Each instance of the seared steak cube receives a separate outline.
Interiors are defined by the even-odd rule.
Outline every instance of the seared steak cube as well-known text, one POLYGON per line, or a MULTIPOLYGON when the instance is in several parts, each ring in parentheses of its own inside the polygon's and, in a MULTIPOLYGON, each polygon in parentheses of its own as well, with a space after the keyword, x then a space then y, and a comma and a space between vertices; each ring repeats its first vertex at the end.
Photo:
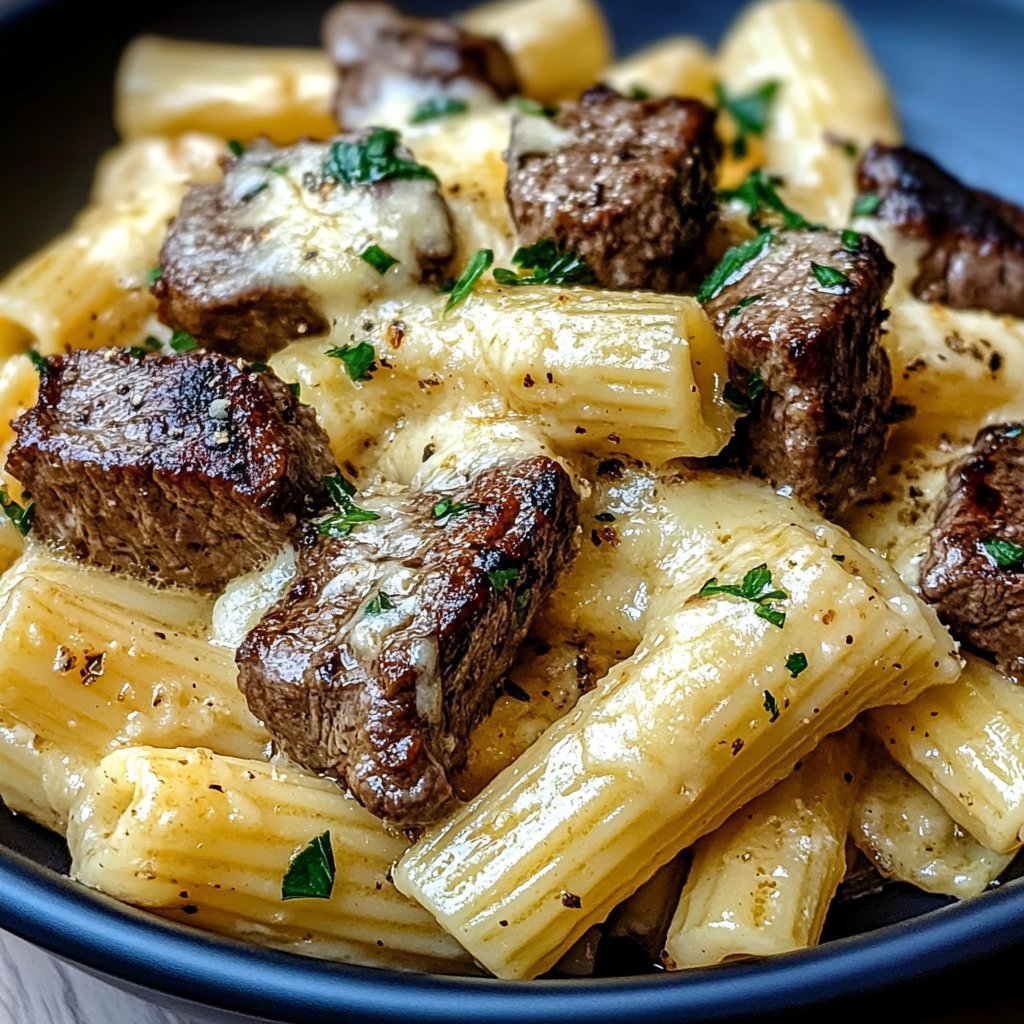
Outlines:
POLYGON ((271 372, 255 373, 233 360, 200 351, 178 356, 140 358, 120 349, 81 351, 50 358, 41 379, 38 403, 14 423, 17 436, 6 466, 31 493, 36 509, 34 532, 53 545, 100 567, 139 576, 154 582, 214 591, 274 553, 292 534, 301 515, 324 500, 324 478, 335 471, 327 440, 310 407, 301 404, 271 372))
POLYGON ((750 402, 753 413, 741 426, 741 443, 747 462, 779 485, 789 485, 797 495, 833 515, 870 484, 886 441, 891 403, 890 361, 880 343, 883 298, 892 280, 892 267, 881 248, 870 237, 819 231, 785 231, 751 243, 752 258, 707 298, 705 309, 720 334, 732 364, 737 393, 756 395, 763 381, 763 396, 750 402))
POLYGON ((966 460, 952 469, 933 529, 929 551, 921 570, 921 590, 957 638, 995 656, 1001 667, 1018 681, 1024 681, 1024 557, 1024 483, 1024 424, 1010 423, 980 430, 966 460))
POLYGON ((519 91, 516 73, 510 58, 497 40, 473 35, 447 19, 406 16, 389 4, 373 2, 345 2, 331 9, 324 18, 322 33, 324 46, 339 71, 339 83, 335 98, 335 114, 343 128, 356 128, 371 123, 405 123, 421 102, 432 101, 443 105, 444 100, 456 100, 469 106, 506 97, 519 91))
POLYGON ((263 358, 294 339, 326 332, 328 307, 356 313, 385 289, 402 290, 417 281, 434 277, 452 254, 453 240, 449 210, 430 171, 415 162, 394 131, 375 129, 341 136, 330 142, 302 142, 284 149, 260 142, 227 165, 223 182, 193 186, 186 195, 161 251, 162 275, 152 288, 159 301, 159 316, 167 325, 190 332, 209 347, 253 359, 263 358), (360 257, 370 246, 378 246, 396 262, 382 270, 360 257))
POLYGON ((858 182, 861 193, 878 196, 877 216, 901 232, 928 243, 912 289, 921 299, 966 309, 977 308, 1024 317, 1024 208, 964 185, 924 155, 906 147, 888 147, 877 144, 864 153, 859 165, 858 182))
POLYGON ((600 285, 613 289, 681 290, 689 280, 691 264, 702 251, 706 237, 717 216, 715 187, 720 148, 714 129, 715 113, 701 102, 673 97, 651 101, 629 99, 600 85, 586 92, 578 102, 566 104, 550 119, 541 114, 517 114, 513 121, 506 195, 520 240, 525 246, 547 237, 586 260, 600 285))
POLYGON ((459 491, 359 497, 334 519, 336 536, 330 536, 332 519, 323 520, 300 549, 297 578, 290 592, 251 632, 238 650, 239 684, 253 710, 288 754, 306 767, 338 777, 369 810, 394 826, 413 827, 436 819, 455 803, 454 774, 465 761, 470 730, 489 712, 537 607, 570 556, 578 519, 577 499, 566 472, 554 461, 540 456, 484 470, 459 491))

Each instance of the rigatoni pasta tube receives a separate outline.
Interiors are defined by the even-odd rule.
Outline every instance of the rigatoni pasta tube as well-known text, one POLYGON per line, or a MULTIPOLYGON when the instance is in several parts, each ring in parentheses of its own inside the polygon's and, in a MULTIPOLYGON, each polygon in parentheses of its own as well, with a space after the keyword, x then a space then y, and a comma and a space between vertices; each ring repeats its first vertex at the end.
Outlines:
POLYGON ((968 654, 963 674, 953 686, 931 689, 906 706, 879 708, 868 717, 872 728, 891 756, 928 790, 957 822, 989 849, 1006 854, 1018 848, 1024 838, 1024 690, 990 664, 968 654))
POLYGON ((930 892, 964 898, 979 894, 1008 866, 1013 857, 1013 853, 999 854, 987 848, 953 820, 939 802, 921 785, 879 748, 870 759, 870 766, 855 802, 850 832, 855 843, 883 876, 909 883, 930 892))
POLYGON ((733 814, 721 827, 700 839, 694 848, 692 865, 666 939, 664 962, 669 969, 698 967, 744 957, 774 955, 815 945, 820 937, 828 907, 845 872, 847 832, 864 765, 860 734, 851 731, 825 740, 788 778, 733 814))
POLYGON ((786 593, 783 629, 757 615, 754 604, 733 596, 667 591, 648 618, 645 636, 634 655, 611 670, 601 683, 472 801, 422 839, 400 862, 394 876, 399 889, 421 902, 486 967, 504 979, 533 977, 550 967, 571 944, 663 864, 782 777, 827 734, 845 726, 863 709, 885 702, 912 699, 925 685, 955 679, 960 667, 949 636, 929 610, 905 591, 888 568, 836 530, 788 525, 756 537, 740 539, 717 575, 736 584, 761 561, 771 566, 773 586, 786 593), (808 663, 796 677, 786 663, 794 651, 804 654, 808 663))
POLYGON ((74 878, 120 899, 212 931, 311 955, 373 965, 465 973, 470 966, 464 952, 419 906, 403 897, 388 880, 392 862, 406 849, 406 840, 387 834, 379 821, 331 782, 296 769, 218 755, 200 748, 127 748, 109 755, 89 774, 67 830, 74 878), (294 854, 328 831, 336 870, 331 899, 282 899, 282 882, 294 854))
POLYGON ((225 138, 249 139, 264 135, 279 145, 289 145, 304 137, 327 138, 338 130, 330 109, 337 76, 326 53, 317 49, 241 46, 177 40, 148 35, 138 37, 126 48, 119 65, 115 87, 115 121, 120 135, 127 140, 146 135, 178 135, 188 132, 202 132, 225 138))

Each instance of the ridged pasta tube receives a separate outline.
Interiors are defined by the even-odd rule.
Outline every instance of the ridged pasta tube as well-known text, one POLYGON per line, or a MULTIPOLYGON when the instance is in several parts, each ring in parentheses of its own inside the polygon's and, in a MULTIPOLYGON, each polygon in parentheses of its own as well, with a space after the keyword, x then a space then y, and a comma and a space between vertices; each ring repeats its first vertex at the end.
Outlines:
POLYGON ((477 797, 413 847, 395 869, 396 885, 425 905, 477 960, 501 978, 533 977, 547 969, 581 935, 675 855, 788 773, 794 762, 868 706, 912 698, 930 683, 952 681, 961 669, 950 638, 930 610, 909 595, 887 567, 836 530, 786 525, 759 536, 739 538, 717 575, 736 583, 760 561, 771 565, 772 585, 787 593, 784 629, 755 614, 755 605, 735 597, 668 591, 648 619, 644 638, 633 656, 615 666, 598 686, 477 797), (808 665, 795 677, 787 663, 795 651, 804 654, 808 665))
POLYGON ((846 837, 864 765, 859 734, 848 732, 825 740, 789 777, 732 815, 721 827, 700 839, 694 848, 692 866, 666 938, 664 964, 671 970, 710 965, 744 957, 773 955, 817 945, 830 902, 846 870, 846 837))
POLYGON ((73 877, 122 900, 211 931, 305 954, 379 966, 465 973, 471 966, 462 950, 419 906, 403 897, 390 882, 390 865, 406 849, 406 840, 387 834, 380 822, 331 782, 290 767, 217 755, 205 749, 158 749, 127 748, 108 755, 90 774, 73 811, 68 834, 73 877), (328 830, 335 866, 332 898, 282 900, 282 881, 293 855, 328 830))

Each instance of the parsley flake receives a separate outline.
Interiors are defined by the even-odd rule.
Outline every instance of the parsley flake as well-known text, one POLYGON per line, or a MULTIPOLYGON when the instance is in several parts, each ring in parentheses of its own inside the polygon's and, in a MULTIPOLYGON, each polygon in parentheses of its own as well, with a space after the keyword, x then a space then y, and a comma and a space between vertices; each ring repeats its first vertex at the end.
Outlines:
POLYGON ((129 346, 128 349, 129 354, 137 358, 142 358, 153 353, 161 350, 163 346, 161 341, 153 336, 148 336, 144 341, 142 346, 129 346))
POLYGON ((172 334, 169 344, 172 350, 180 354, 187 353, 195 350, 199 347, 196 339, 191 333, 181 330, 175 330, 172 334))
POLYGON ((627 98, 638 101, 646 101, 652 99, 652 94, 649 89, 639 84, 632 84, 629 88, 626 94, 627 98))
POLYGON ((876 213, 881 205, 882 199, 877 193, 868 192, 858 195, 855 200, 852 207, 851 216, 855 217, 860 216, 870 216, 876 213))
POLYGON ((376 353, 372 344, 365 340, 353 345, 347 345, 328 349, 325 354, 342 362, 350 379, 355 382, 370 380, 373 372, 376 368, 376 353))
POLYGON ((786 659, 785 666, 793 679, 799 676, 808 666, 808 661, 806 656, 803 652, 795 651, 788 655, 786 659))
POLYGON ((768 690, 764 690, 764 699, 763 706, 766 712, 770 714, 769 722, 774 722, 779 718, 780 713, 777 701, 773 694, 768 690))
POLYGON ((765 383, 759 370, 755 369, 748 379, 745 391, 738 385, 731 381, 727 382, 724 387, 722 396, 725 402, 738 412, 748 414, 752 411, 757 400, 763 393, 765 389, 765 383))
POLYGON ((163 277, 162 266, 156 265, 147 272, 146 279, 147 284, 150 288, 159 280, 163 277))
POLYGON ((30 502, 23 507, 9 497, 6 488, 0 486, 0 506, 7 517, 13 524, 22 536, 27 536, 32 526, 35 515, 35 502, 30 502))
POLYGON ((841 234, 843 248, 854 253, 860 250, 862 240, 862 236, 857 232, 850 229, 844 229, 841 234))
POLYGON ((729 113, 736 125, 738 133, 731 145, 732 153, 736 158, 741 159, 748 153, 748 136, 763 136, 766 130, 771 108, 780 86, 780 81, 770 80, 748 93, 732 97, 720 82, 713 84, 717 105, 729 113))
POLYGON ((1013 570, 1019 570, 1024 569, 1024 546, 1018 545, 1012 542, 996 538, 981 542, 982 546, 986 552, 995 562, 998 567, 1013 570))
POLYGON ((304 898, 329 899, 333 889, 336 869, 331 840, 331 834, 329 830, 312 839, 309 844, 295 853, 291 859, 286 873, 282 881, 281 900, 304 898))
POLYGON ((812 261, 810 265, 813 274, 818 283, 825 288, 842 287, 844 291, 849 289, 850 285, 849 277, 835 267, 819 264, 812 261))
POLYGON ((393 179, 424 179, 436 181, 437 177, 431 169, 398 153, 400 137, 398 132, 388 128, 374 128, 365 140, 357 143, 345 141, 335 142, 331 147, 323 167, 324 176, 347 186, 393 179))
POLYGON ((378 273, 382 275, 392 266, 400 262, 399 260, 376 244, 371 244, 364 249, 360 254, 360 258, 374 268, 378 273))
POLYGON ((355 486, 339 472, 324 478, 324 483, 330 498, 339 511, 323 518, 318 524, 318 531, 321 535, 339 538, 349 535, 356 525, 381 519, 380 515, 370 510, 361 508, 352 500, 355 493, 355 486))
POLYGON ((301 391, 301 384, 298 382, 287 383, 287 386, 292 395, 297 398, 300 397, 301 391))
POLYGON ((446 117, 467 112, 469 108, 468 103, 459 99, 448 97, 431 97, 418 104, 409 118, 409 124, 419 124, 446 117))
POLYGON ((243 156, 246 150, 244 145, 238 140, 232 139, 227 141, 227 147, 232 155, 237 158, 239 158, 243 156))
POLYGON ((526 622, 529 616, 533 601, 533 592, 528 586, 517 593, 514 607, 516 623, 518 627, 522 627, 526 622))
POLYGON ((748 571, 740 584, 719 584, 717 577, 713 577, 705 582, 696 595, 702 597, 723 594, 740 598, 754 604, 757 616, 780 628, 784 626, 786 614, 773 606, 775 602, 787 600, 789 596, 785 591, 774 587, 771 573, 765 562, 748 571))
POLYGON ((551 118, 555 117, 559 111, 557 107, 544 105, 534 100, 521 96, 512 96, 509 101, 512 105, 522 112, 530 115, 551 118))
POLYGON ((762 169, 754 169, 737 188, 719 191, 720 198, 726 201, 736 199, 748 207, 750 223, 759 230, 765 227, 764 218, 768 214, 780 222, 780 226, 786 229, 825 230, 825 225, 809 222, 803 215, 789 207, 778 194, 777 187, 782 184, 782 179, 765 175, 762 169))
POLYGON ((35 348, 29 348, 26 353, 40 377, 44 377, 50 372, 50 365, 47 358, 42 355, 35 348))
POLYGON ((758 257, 762 254, 768 245, 772 236, 770 231, 764 230, 754 238, 731 248, 725 253, 720 263, 705 279, 701 285, 696 297, 698 302, 705 303, 714 298, 758 257))
POLYGON ((491 585, 496 591, 501 592, 506 591, 511 583, 518 579, 519 575, 519 568, 504 569, 492 570, 486 572, 487 577, 491 585))
POLYGON ((545 238, 531 245, 517 249, 512 258, 513 262, 528 274, 519 274, 504 268, 496 268, 493 273, 495 280, 501 285, 552 285, 589 284, 595 281, 594 273, 585 260, 571 251, 561 249, 553 239, 545 238))
POLYGON ((432 514, 435 519, 442 519, 451 516, 457 516, 469 512, 484 509, 485 505, 478 502, 468 502, 458 503, 447 497, 436 502, 432 508, 432 514))
POLYGON ((470 294, 481 277, 493 262, 493 251, 489 249, 479 249, 470 259, 461 276, 455 281, 445 305, 444 312, 448 312, 463 302, 470 294))
POLYGON ((381 591, 376 594, 365 606, 365 613, 374 615, 382 613, 384 611, 394 609, 395 605, 387 595, 381 591))
POLYGON ((733 318, 740 314, 742 310, 764 298, 764 294, 755 294, 743 298, 727 312, 727 318, 733 318))

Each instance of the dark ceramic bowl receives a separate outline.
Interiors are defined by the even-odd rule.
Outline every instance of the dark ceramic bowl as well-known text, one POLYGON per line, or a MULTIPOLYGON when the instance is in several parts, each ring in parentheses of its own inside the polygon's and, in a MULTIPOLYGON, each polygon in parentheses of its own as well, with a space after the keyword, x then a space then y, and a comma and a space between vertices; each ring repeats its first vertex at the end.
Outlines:
MULTIPOLYGON (((512 984, 480 979, 444 979, 332 964, 252 947, 148 916, 68 881, 66 849, 58 838, 5 811, 0 803, 0 926, 114 983, 203 1020, 275 1020, 307 1024, 357 1019, 377 1021, 600 1022, 814 1019, 841 1007, 883 1016, 899 1005, 902 1021, 973 1020, 1019 1019, 1024 1008, 1015 963, 1024 946, 1024 880, 1015 880, 959 906, 901 885, 836 906, 827 923, 824 946, 765 962, 665 975, 512 984)), ((8 4, 0 0, 0 139, 0 201, 4 208, 0 271, 60 231, 86 199, 92 167, 101 150, 113 143, 111 83, 117 56, 128 37, 144 29, 195 37, 255 43, 313 44, 325 2, 181 2, 175 5, 78 3, 8 4)), ((1024 0, 848 0, 849 7, 894 87, 910 140, 973 183, 1024 203, 1024 0)), ((668 32, 693 31, 714 42, 740 6, 738 2, 665 3, 660 0, 605 1, 621 53, 668 32)), ((441 12, 453 4, 404 2, 404 7, 441 12)))

